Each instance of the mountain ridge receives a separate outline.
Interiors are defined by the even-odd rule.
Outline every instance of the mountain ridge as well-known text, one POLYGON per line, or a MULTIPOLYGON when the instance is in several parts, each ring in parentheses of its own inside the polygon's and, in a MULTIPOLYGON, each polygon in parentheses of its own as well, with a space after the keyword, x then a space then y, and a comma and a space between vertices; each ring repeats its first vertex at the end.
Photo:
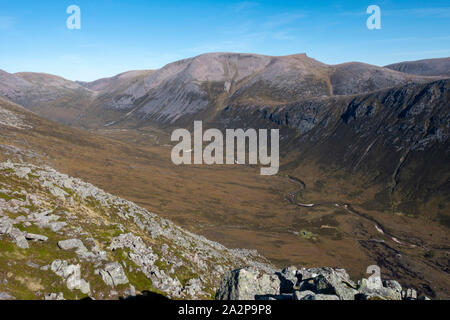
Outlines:
POLYGON ((425 83, 442 77, 426 77, 399 72, 391 69, 353 62, 335 65, 328 65, 311 58, 304 54, 297 54, 285 56, 270 56, 254 54, 232 53, 208 53, 170 63, 159 69, 127 71, 112 77, 99 79, 91 82, 72 82, 59 77, 44 74, 18 73, 11 75, 3 72, 0 81, 0 94, 50 118, 55 112, 54 120, 86 127, 99 126, 130 118, 130 114, 138 119, 152 119, 158 122, 172 124, 202 113, 211 113, 218 106, 225 107, 228 102, 243 101, 272 101, 276 103, 290 102, 306 98, 313 97, 367 93, 381 89, 411 83, 425 83), (53 87, 36 87, 36 83, 55 83, 53 87), (65 110, 59 108, 63 100, 70 107, 65 110), (74 99, 81 100, 82 108, 75 107, 74 99), (43 90, 37 98, 29 93, 43 90), (34 77, 39 80, 29 83, 34 77), (65 87, 71 82, 70 89, 65 87), (50 105, 43 105, 43 101, 50 105))

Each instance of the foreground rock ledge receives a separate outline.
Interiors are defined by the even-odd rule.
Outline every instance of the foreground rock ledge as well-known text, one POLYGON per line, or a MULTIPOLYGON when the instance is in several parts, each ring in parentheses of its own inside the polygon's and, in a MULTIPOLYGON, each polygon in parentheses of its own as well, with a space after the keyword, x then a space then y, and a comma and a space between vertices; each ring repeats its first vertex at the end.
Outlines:
MULTIPOLYGON (((248 267, 235 270, 225 275, 216 294, 216 300, 417 300, 417 292, 413 289, 403 290, 401 285, 396 280, 387 280, 383 281, 379 278, 362 279, 356 283, 351 280, 347 272, 343 269, 325 267, 321 268, 299 269, 295 267, 288 267, 279 272, 269 274, 252 267, 248 267)), ((428 300, 428 297, 421 297, 422 300, 428 300)))

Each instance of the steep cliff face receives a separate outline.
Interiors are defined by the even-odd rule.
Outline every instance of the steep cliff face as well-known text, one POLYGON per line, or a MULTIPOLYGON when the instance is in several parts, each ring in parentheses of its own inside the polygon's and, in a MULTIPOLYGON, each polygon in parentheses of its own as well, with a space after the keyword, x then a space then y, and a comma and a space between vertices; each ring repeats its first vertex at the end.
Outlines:
POLYGON ((354 63, 346 63, 334 66, 335 69, 331 76, 331 80, 334 95, 344 95, 366 93, 385 88, 394 87, 410 83, 424 83, 434 79, 433 78, 419 77, 414 75, 410 75, 386 68, 379 67, 366 64, 353 62, 354 63))

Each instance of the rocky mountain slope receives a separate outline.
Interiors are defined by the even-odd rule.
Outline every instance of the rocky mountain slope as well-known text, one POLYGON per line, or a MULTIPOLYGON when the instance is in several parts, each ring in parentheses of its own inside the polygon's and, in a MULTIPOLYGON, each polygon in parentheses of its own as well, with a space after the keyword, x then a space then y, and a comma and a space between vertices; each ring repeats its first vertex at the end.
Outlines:
POLYGON ((417 75, 432 76, 443 76, 450 77, 450 58, 438 58, 436 59, 428 59, 422 60, 397 63, 385 66, 387 68, 401 72, 411 74, 417 75))
POLYGON ((271 265, 255 252, 246 250, 229 250, 221 245, 186 231, 166 220, 137 206, 133 203, 111 195, 87 183, 59 173, 48 167, 40 167, 28 164, 0 163, 0 291, 19 299, 32 299, 62 297, 71 299, 89 296, 96 299, 108 299, 131 296, 146 290, 164 295, 171 298, 210 298, 214 296, 218 283, 224 272, 237 266, 250 265, 268 271, 272 269, 271 265))
POLYGON ((119 92, 123 90, 141 80, 153 72, 152 70, 136 70, 122 73, 112 77, 99 79, 91 82, 76 81, 76 83, 84 87, 94 91, 115 92, 119 92))
POLYGON ((51 168, 35 166, 30 164, 5 162, 0 165, 0 299, 40 299, 53 300, 90 298, 99 299, 131 298, 140 295, 161 295, 169 298, 246 300, 251 299, 336 300, 377 299, 397 300, 418 298, 414 289, 403 290, 398 282, 390 280, 381 283, 381 278, 363 279, 355 285, 344 269, 320 268, 296 270, 295 266, 275 272, 274 268, 256 252, 247 250, 230 250, 221 245, 186 231, 171 222, 145 210, 128 201, 111 195, 87 183, 60 173, 51 168), (225 272, 238 266, 247 266, 229 273, 225 272))

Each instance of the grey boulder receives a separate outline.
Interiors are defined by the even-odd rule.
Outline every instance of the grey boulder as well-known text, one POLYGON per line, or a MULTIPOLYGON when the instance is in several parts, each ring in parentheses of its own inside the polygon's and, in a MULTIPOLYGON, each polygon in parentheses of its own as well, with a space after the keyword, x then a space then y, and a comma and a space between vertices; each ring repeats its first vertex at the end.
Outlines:
POLYGON ((38 241, 47 241, 48 239, 48 237, 41 235, 30 233, 26 233, 25 237, 27 240, 38 241))
POLYGON ((119 263, 115 262, 114 262, 107 264, 103 270, 100 270, 100 274, 104 282, 108 285, 113 287, 122 284, 127 284, 129 281, 122 267, 119 263))
POLYGON ((280 295, 280 279, 274 274, 268 274, 252 267, 248 267, 235 270, 225 275, 217 292, 215 298, 218 300, 248 300, 263 299, 264 297, 280 295))
POLYGON ((5 292, 0 292, 0 300, 15 300, 16 298, 5 292))

